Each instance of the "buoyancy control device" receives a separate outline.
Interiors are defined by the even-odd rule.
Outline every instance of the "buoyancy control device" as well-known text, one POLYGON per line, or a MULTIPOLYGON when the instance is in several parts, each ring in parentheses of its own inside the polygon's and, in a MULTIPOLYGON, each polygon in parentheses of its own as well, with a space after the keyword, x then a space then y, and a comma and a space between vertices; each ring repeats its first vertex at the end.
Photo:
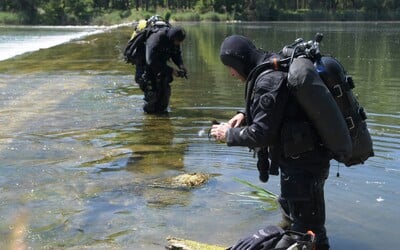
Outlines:
POLYGON ((171 27, 170 22, 166 21, 161 17, 157 15, 155 15, 146 20, 140 20, 136 25, 130 39, 125 47, 123 54, 125 61, 134 65, 140 63, 141 60, 144 60, 145 54, 145 43, 150 34, 157 32, 160 28, 165 27, 171 27))
POLYGON ((288 85, 292 90, 298 101, 305 111, 311 120, 321 138, 322 142, 334 155, 334 159, 345 164, 347 166, 361 164, 370 157, 374 155, 372 140, 366 124, 366 114, 363 108, 356 99, 352 91, 354 87, 354 83, 351 77, 346 74, 344 68, 336 58, 328 56, 322 56, 319 49, 319 44, 323 38, 323 34, 317 33, 315 39, 305 43, 301 38, 296 40, 292 45, 285 46, 280 53, 285 58, 280 61, 280 67, 288 68, 288 85))

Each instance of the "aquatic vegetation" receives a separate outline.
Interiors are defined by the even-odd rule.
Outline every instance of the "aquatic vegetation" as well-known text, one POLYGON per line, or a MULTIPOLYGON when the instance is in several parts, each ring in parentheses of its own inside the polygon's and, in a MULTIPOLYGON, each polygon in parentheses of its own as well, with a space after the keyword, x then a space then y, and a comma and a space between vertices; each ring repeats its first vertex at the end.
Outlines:
POLYGON ((269 206, 264 208, 267 210, 274 210, 278 208, 278 202, 277 204, 278 195, 274 193, 256 185, 244 180, 234 177, 234 180, 249 187, 253 189, 252 191, 248 192, 242 192, 235 194, 242 197, 246 197, 250 199, 255 200, 269 204, 267 205, 269 206))
POLYGON ((176 238, 172 237, 168 237, 167 240, 169 245, 165 248, 171 250, 222 250, 227 249, 224 247, 215 245, 211 245, 194 241, 190 240, 176 238))

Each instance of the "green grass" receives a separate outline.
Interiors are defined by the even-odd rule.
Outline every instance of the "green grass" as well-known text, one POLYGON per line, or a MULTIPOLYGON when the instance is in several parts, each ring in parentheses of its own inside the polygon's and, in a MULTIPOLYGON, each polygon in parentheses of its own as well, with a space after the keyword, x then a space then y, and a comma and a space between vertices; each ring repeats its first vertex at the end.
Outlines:
POLYGON ((263 205, 268 205, 263 209, 270 210, 274 210, 278 208, 278 205, 277 200, 279 196, 276 194, 249 182, 235 177, 234 180, 251 188, 252 188, 252 191, 248 192, 243 192, 235 194, 243 197, 263 203, 263 205))
POLYGON ((15 13, 5 12, 0 12, 0 24, 20 24, 21 20, 21 19, 19 15, 15 13))

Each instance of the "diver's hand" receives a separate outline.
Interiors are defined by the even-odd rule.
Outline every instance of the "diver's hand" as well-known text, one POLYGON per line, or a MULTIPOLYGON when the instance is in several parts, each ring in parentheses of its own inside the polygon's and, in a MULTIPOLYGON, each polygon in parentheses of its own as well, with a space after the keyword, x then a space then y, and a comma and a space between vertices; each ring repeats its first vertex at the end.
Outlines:
POLYGON ((176 70, 175 68, 173 71, 173 75, 176 77, 186 78, 186 79, 188 78, 187 73, 187 71, 180 69, 176 70))
POLYGON ((188 73, 188 71, 186 67, 182 64, 182 65, 179 66, 179 69, 184 72, 185 75, 189 74, 188 73))
POLYGON ((233 128, 239 127, 244 123, 245 119, 245 115, 243 113, 239 113, 237 114, 228 121, 228 124, 233 128))
POLYGON ((226 141, 226 137, 227 131, 232 127, 227 123, 222 123, 218 124, 212 125, 210 133, 210 135, 214 137, 216 140, 221 141, 226 141))

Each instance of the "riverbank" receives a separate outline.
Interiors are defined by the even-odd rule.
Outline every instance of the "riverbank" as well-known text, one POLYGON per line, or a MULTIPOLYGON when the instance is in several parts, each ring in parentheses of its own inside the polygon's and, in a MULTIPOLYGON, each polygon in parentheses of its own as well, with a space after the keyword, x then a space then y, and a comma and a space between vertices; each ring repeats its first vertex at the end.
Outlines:
MULTIPOLYGON (((167 9, 160 9, 155 12, 145 11, 137 11, 133 10, 119 11, 116 10, 108 12, 103 13, 100 15, 91 18, 91 21, 88 23, 70 23, 68 22, 62 25, 114 25, 122 23, 127 23, 140 20, 148 18, 153 15, 157 14, 163 17, 169 16, 171 21, 225 21, 232 20, 235 18, 229 14, 222 14, 214 12, 209 12, 201 14, 197 13, 193 11, 178 11, 174 12, 167 9)), ((18 13, 4 12, 0 12, 0 25, 28 25, 23 20, 25 19, 18 13)), ((38 25, 55 25, 43 22, 42 22, 38 25)))
MULTIPOLYGON (((157 14, 164 17, 168 16, 172 21, 194 21, 198 22, 205 21, 278 21, 400 21, 400 12, 395 10, 387 11, 383 13, 375 11, 346 10, 333 12, 331 11, 320 10, 300 9, 295 11, 289 10, 269 10, 258 14, 256 10, 246 15, 237 16, 233 13, 220 13, 212 11, 201 13, 194 10, 174 10, 158 8, 156 11, 148 11, 131 9, 129 10, 116 10, 105 12, 97 16, 91 17, 89 23, 66 23, 63 25, 112 25, 140 20, 151 16, 157 14)), ((26 24, 21 14, 8 12, 0 12, 0 25, 17 25, 26 24)), ((39 23, 42 25, 54 25, 47 23, 39 23)))

